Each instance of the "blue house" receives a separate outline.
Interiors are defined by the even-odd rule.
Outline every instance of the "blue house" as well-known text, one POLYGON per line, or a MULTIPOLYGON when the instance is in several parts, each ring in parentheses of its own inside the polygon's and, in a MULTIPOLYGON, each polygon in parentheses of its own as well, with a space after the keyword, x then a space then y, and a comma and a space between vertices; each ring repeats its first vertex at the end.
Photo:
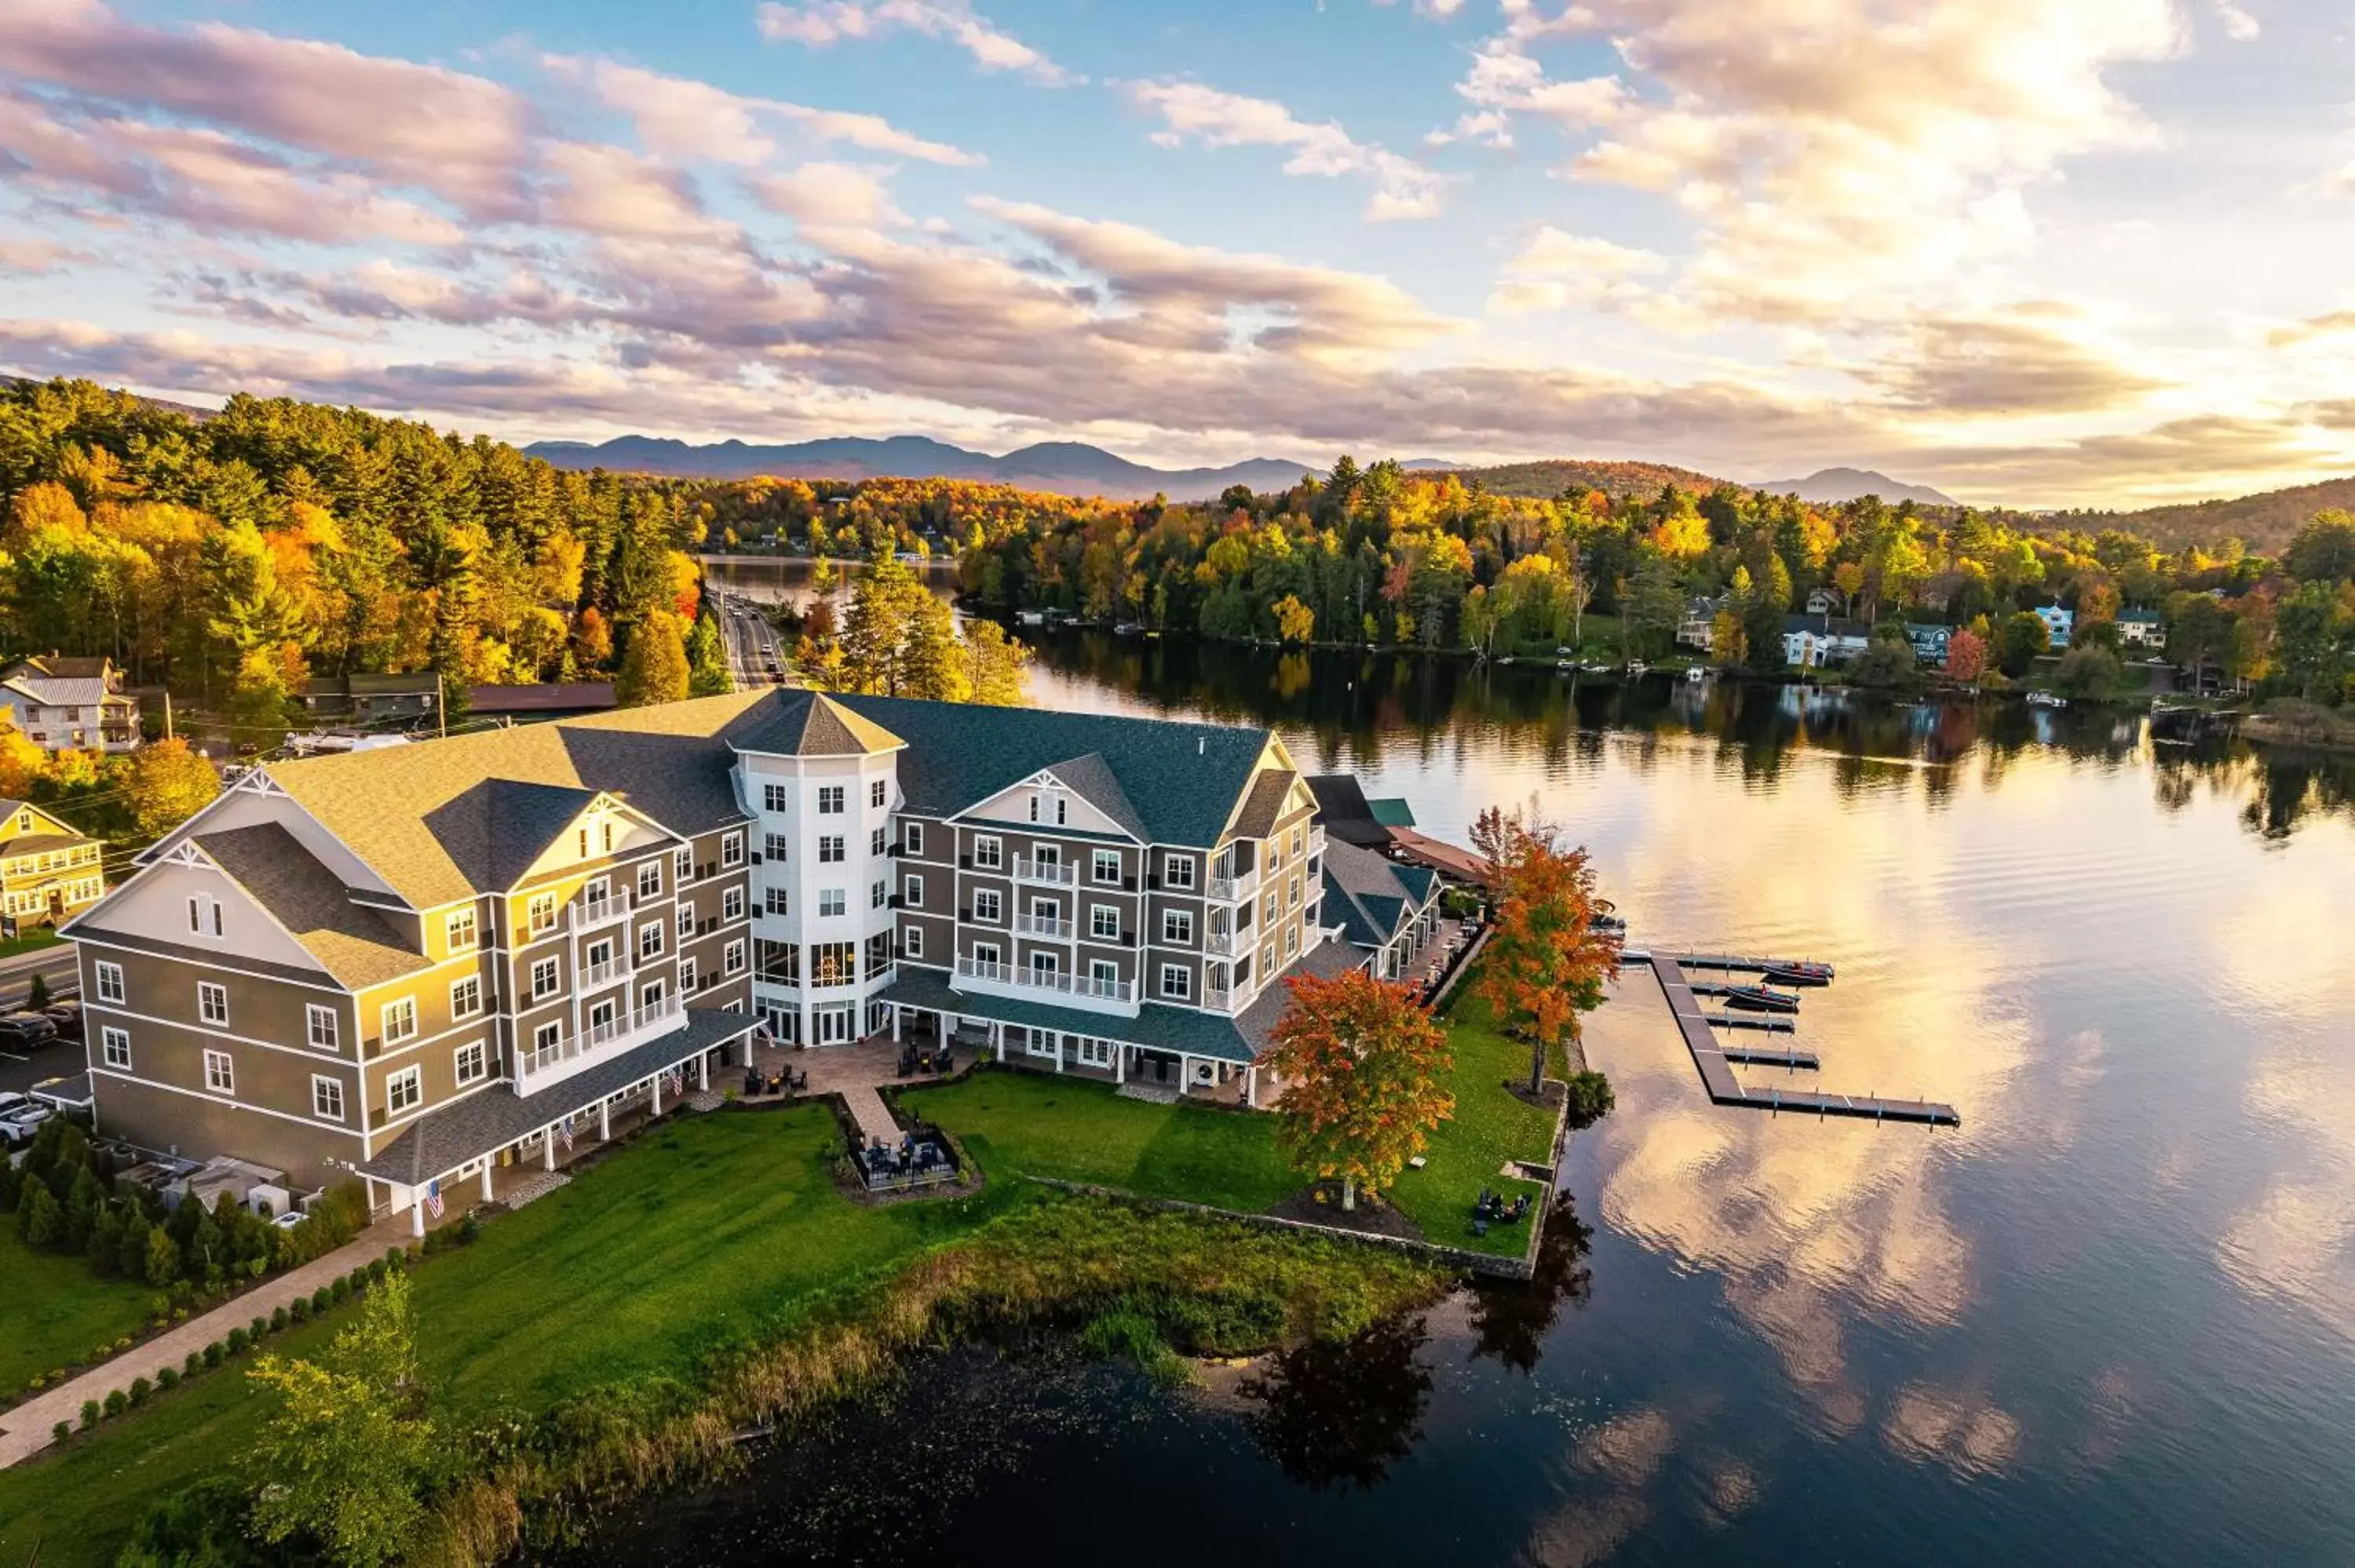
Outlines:
POLYGON ((2055 605, 2036 608, 2033 611, 2045 623, 2052 650, 2067 649, 2071 644, 2073 623, 2073 611, 2055 605))
POLYGON ((1908 622, 1904 628, 1919 663, 1942 666, 1945 662, 1953 629, 1944 625, 1908 622))

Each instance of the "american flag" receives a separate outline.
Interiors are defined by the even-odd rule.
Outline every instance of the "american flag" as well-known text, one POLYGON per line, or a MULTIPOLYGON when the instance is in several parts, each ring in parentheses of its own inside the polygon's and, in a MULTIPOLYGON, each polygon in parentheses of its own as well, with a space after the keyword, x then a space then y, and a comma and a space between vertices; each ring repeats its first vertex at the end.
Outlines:
POLYGON ((573 1118, 568 1115, 562 1121, 559 1130, 565 1147, 568 1151, 571 1150, 574 1145, 574 1132, 573 1118))
POLYGON ((676 1066, 668 1073, 668 1086, 673 1097, 683 1096, 684 1088, 683 1071, 676 1066))
POLYGON ((432 1218, 439 1220, 444 1213, 444 1202, 440 1192, 438 1179, 429 1182, 424 1202, 426 1207, 432 1218))

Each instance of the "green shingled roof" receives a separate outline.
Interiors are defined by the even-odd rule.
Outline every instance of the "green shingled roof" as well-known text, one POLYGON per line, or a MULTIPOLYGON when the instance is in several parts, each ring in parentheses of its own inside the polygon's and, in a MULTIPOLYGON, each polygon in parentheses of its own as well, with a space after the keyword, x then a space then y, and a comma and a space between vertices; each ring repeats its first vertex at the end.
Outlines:
POLYGON ((951 816, 1039 772, 1094 754, 1117 782, 1149 842, 1214 848, 1269 739, 1265 729, 1034 709, 943 704, 882 697, 839 695, 833 700, 903 739, 910 748, 900 758, 899 779, 910 812, 938 817, 951 816))

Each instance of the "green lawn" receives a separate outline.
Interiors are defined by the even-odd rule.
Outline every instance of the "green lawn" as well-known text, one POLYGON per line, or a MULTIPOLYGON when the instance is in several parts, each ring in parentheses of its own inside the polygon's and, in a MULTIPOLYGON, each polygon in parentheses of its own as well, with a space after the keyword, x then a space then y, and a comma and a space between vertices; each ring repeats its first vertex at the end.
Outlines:
MULTIPOLYGON (((1103 1082, 1021 1072, 986 1072, 944 1087, 912 1091, 902 1097, 909 1109, 952 1130, 994 1176, 1029 1174, 1095 1183, 1152 1196, 1181 1199, 1247 1213, 1263 1212, 1308 1183, 1275 1148, 1273 1116, 1239 1114, 1185 1102, 1164 1106, 1120 1097, 1103 1082)), ((1526 1050, 1490 1028, 1486 1008, 1465 993, 1450 1022, 1457 1109, 1431 1137, 1425 1169, 1403 1172, 1390 1198, 1431 1240, 1502 1254, 1518 1254, 1527 1244, 1526 1227, 1493 1227, 1486 1239, 1470 1234, 1471 1208, 1484 1187, 1511 1195, 1539 1191, 1536 1184, 1499 1174, 1508 1158, 1544 1161, 1550 1151, 1554 1116, 1504 1091, 1503 1080, 1527 1075, 1526 1050)))
POLYGON ((13 957, 27 952, 56 946, 62 940, 54 927, 42 927, 31 929, 15 938, 0 941, 0 958, 13 957))
MULTIPOLYGON (((502 1403, 537 1409, 572 1393, 649 1373, 687 1376, 714 1344, 781 1330, 821 1291, 894 1264, 1020 1199, 1013 1185, 970 1199, 868 1208, 846 1201, 830 1184, 823 1152, 837 1137, 829 1111, 815 1104, 776 1111, 719 1113, 673 1122, 543 1200, 486 1226, 474 1245, 429 1259, 416 1274, 415 1304, 425 1370, 445 1419, 461 1425, 502 1403)), ((0 1472, 0 1563, 22 1563, 39 1537, 44 1565, 109 1564, 148 1501, 235 1460, 250 1442, 263 1410, 240 1372, 213 1372, 57 1457, 0 1472)), ((275 1342, 298 1354, 325 1332, 315 1323, 275 1342)))
POLYGON ((132 1284, 93 1277, 84 1258, 33 1250, 19 1239, 12 1219, 0 1222, 0 1277, 7 1286, 0 1295, 0 1390, 22 1394, 30 1378, 91 1359, 98 1348, 139 1331, 147 1320, 150 1293, 132 1284))
POLYGON ((994 1178, 1036 1175, 1099 1184, 1152 1196, 1178 1199, 1248 1213, 1263 1212, 1307 1183, 1274 1148, 1270 1119, 1184 1102, 1163 1106, 1118 1097, 1111 1085, 1092 1080, 1007 1071, 977 1073, 952 1086, 910 1093, 901 1099, 911 1111, 952 1130, 994 1178))

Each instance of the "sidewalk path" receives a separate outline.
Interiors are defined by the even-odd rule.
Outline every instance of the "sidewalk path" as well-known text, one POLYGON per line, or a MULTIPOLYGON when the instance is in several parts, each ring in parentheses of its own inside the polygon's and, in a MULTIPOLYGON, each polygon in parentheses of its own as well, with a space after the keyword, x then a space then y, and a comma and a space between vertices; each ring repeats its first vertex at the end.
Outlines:
MULTIPOLYGON (((263 1282, 229 1301, 17 1405, 0 1412, 0 1469, 12 1466, 50 1446, 53 1425, 63 1420, 79 1430, 81 1405, 90 1399, 103 1402, 111 1391, 128 1388, 133 1380, 144 1375, 152 1381, 163 1367, 182 1368, 188 1354, 227 1336, 231 1328, 249 1327, 254 1316, 268 1318, 273 1310, 385 1255, 386 1250, 410 1240, 406 1213, 390 1220, 380 1221, 340 1249, 263 1282)), ((209 1377, 240 1375, 226 1364, 205 1374, 209 1377)))
POLYGON ((841 1090, 847 1107, 866 1139, 897 1146, 902 1131, 873 1086, 857 1086, 841 1090))

